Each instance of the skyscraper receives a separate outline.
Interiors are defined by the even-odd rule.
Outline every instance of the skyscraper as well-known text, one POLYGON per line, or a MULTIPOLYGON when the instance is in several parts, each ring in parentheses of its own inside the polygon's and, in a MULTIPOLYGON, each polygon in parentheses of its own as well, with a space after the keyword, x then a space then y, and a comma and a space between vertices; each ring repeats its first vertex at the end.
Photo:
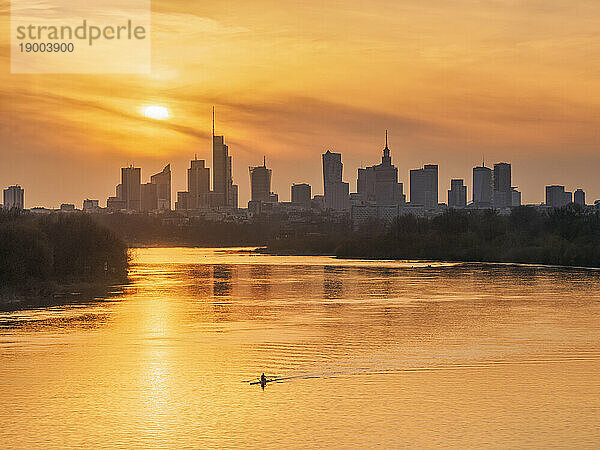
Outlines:
POLYGON ((210 169, 205 164, 205 160, 199 160, 196 158, 190 162, 190 167, 187 171, 187 181, 189 196, 189 204, 188 209, 197 209, 208 204, 207 195, 210 190, 210 169))
POLYGON ((583 190, 579 188, 574 193, 573 198, 573 202, 579 205, 584 206, 586 205, 585 194, 583 190))
POLYGON ((483 166, 473 168, 473 205, 477 207, 491 207, 492 205, 493 194, 492 183, 492 173, 491 169, 483 165, 483 166))
POLYGON ((131 211, 141 211, 141 168, 137 168, 132 165, 121 169, 121 183, 120 198, 124 203, 125 209, 131 211))
POLYGON ((275 200, 271 191, 271 182, 272 170, 266 167, 266 158, 263 158, 263 166, 249 167, 251 186, 251 201, 256 202, 263 202, 267 203, 275 200))
POLYGON ((422 169, 414 169, 410 171, 410 205, 421 206, 428 208, 434 208, 438 206, 438 165, 429 164, 424 166, 422 169))
POLYGON ((162 171, 156 174, 151 176, 151 183, 156 185, 156 189, 157 203, 155 209, 162 210, 171 210, 171 176, 170 163, 164 167, 162 171))
POLYGON ((6 209, 10 209, 14 208, 19 209, 24 209, 24 189, 18 185, 14 185, 7 188, 3 190, 3 207, 6 209))
POLYGON ((386 129, 386 137, 381 164, 358 169, 357 191, 363 201, 375 202, 380 205, 396 205, 405 203, 405 196, 403 192, 403 184, 398 182, 398 170, 391 162, 390 150, 388 146, 387 131, 386 129))
POLYGON ((212 141, 213 147, 213 192, 217 194, 219 205, 226 206, 237 207, 237 185, 234 189, 232 178, 232 159, 228 152, 228 147, 224 142, 224 136, 215 136, 214 131, 215 122, 214 117, 214 107, 213 109, 213 132, 212 141), (234 199, 236 204, 234 206, 234 199))
POLYGON ((348 210, 350 205, 349 200, 349 184, 342 181, 342 174, 343 166, 340 153, 334 153, 329 150, 322 155, 323 167, 324 194, 325 208, 339 211, 348 210))
POLYGON ((546 196, 545 205, 553 207, 561 207, 571 203, 572 199, 572 192, 565 191, 565 187, 561 185, 551 185, 545 187, 545 198, 546 196))
POLYGON ((462 208, 466 207, 467 201, 467 188, 464 184, 464 179, 451 179, 451 188, 448 192, 448 206, 454 208, 462 208))
POLYGON ((157 185, 151 182, 141 185, 141 211, 144 212, 156 211, 158 208, 158 192, 157 185))
POLYGON ((310 208, 312 195, 311 194, 311 185, 304 183, 299 184, 293 184, 291 188, 291 200, 294 205, 301 206, 305 208, 310 208))
POLYGON ((493 204, 495 208, 506 208, 512 206, 512 195, 511 172, 511 165, 507 163, 498 163, 494 165, 493 180, 494 185, 493 204))

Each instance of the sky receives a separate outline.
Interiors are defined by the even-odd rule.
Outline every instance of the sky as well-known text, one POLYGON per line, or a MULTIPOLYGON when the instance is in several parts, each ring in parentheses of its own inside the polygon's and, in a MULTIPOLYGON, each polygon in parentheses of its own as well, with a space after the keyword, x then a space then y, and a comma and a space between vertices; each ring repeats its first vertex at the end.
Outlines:
POLYGON ((10 74, 9 4, 1 0, 0 89, 0 186, 19 184, 25 188, 26 207, 81 203, 84 198, 96 198, 102 206, 119 181, 120 167, 133 163, 142 169, 143 182, 171 162, 174 192, 186 189, 186 170, 195 153, 212 167, 211 134, 211 108, 216 107, 216 134, 223 134, 232 154, 234 182, 239 185, 241 207, 249 200, 249 165, 260 165, 264 154, 273 172, 273 190, 283 202, 289 200, 291 183, 309 182, 315 194, 323 193, 321 155, 327 149, 343 153, 344 178, 355 192, 357 168, 379 163, 388 128, 391 156, 409 197, 408 170, 430 163, 440 164, 440 199, 444 202, 451 178, 465 178, 471 198, 472 166, 503 161, 512 163, 513 182, 523 193, 523 203, 542 203, 545 184, 564 184, 568 190, 585 189, 588 202, 600 198, 599 149, 600 89, 600 3, 596 0, 423 0, 360 0, 326 1, 225 0, 221 1, 152 0, 151 72, 137 75, 10 74), (145 117, 141 111, 148 104, 168 107, 170 118, 160 121, 145 117))

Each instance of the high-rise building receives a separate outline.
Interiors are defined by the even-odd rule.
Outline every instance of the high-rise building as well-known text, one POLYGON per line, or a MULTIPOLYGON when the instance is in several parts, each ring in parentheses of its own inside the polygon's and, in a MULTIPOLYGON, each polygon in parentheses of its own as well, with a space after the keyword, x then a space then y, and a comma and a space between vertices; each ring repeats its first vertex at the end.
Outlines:
POLYGON ((205 160, 199 160, 196 158, 190 161, 190 167, 187 171, 187 184, 190 204, 188 209, 196 209, 208 205, 207 196, 210 190, 210 169, 206 165, 205 160))
POLYGON ((493 180, 494 185, 493 204, 495 208, 506 208, 512 206, 512 195, 511 172, 511 165, 507 163, 498 163, 494 165, 493 180))
POLYGON ((516 187, 513 187, 511 191, 511 206, 513 207, 517 207, 521 206, 522 203, 522 199, 521 192, 516 189, 516 187))
POLYGON ((213 150, 213 191, 217 200, 221 206, 237 207, 237 185, 234 189, 232 178, 232 159, 228 152, 228 147, 224 142, 224 136, 215 136, 214 131, 214 107, 213 110, 213 134, 212 138, 213 150), (234 199, 236 204, 234 206, 234 199))
POLYGON ((545 187, 545 195, 546 199, 545 204, 552 207, 561 207, 571 203, 572 199, 572 193, 565 191, 565 187, 560 185, 551 185, 545 187))
POLYGON ((309 209, 311 205, 312 194, 310 185, 305 183, 299 184, 293 184, 291 188, 291 200, 294 205, 300 206, 309 209))
POLYGON ((144 212, 156 211, 158 204, 158 185, 150 182, 141 185, 141 211, 144 212))
POLYGON ((388 136, 386 131, 385 147, 383 150, 382 162, 380 164, 358 169, 357 191, 362 201, 375 202, 379 205, 396 205, 405 203, 405 196, 403 192, 403 184, 398 182, 398 171, 391 161, 390 150, 388 146, 388 136))
POLYGON ((491 207, 492 205, 493 194, 492 179, 492 171, 490 168, 483 166, 473 168, 473 197, 472 201, 474 206, 479 207, 491 207))
POLYGON ((249 167, 251 186, 251 201, 256 202, 273 203, 277 202, 277 196, 271 192, 271 184, 272 170, 266 167, 266 158, 263 158, 263 166, 249 167))
POLYGON ((342 181, 342 176, 343 166, 340 153, 334 153, 329 150, 322 155, 323 167, 324 194, 325 208, 340 211, 348 210, 350 206, 349 197, 349 184, 342 181))
POLYGON ((177 192, 177 200, 175 206, 175 210, 196 210, 206 206, 210 206, 211 202, 210 195, 210 170, 206 165, 205 160, 200 160, 195 157, 190 163, 190 167, 187 171, 187 191, 177 192))
POLYGON ((454 208, 462 208, 466 207, 467 201, 467 188, 464 184, 464 179, 451 179, 451 188, 448 192, 448 206, 454 208))
POLYGON ((3 190, 3 207, 6 209, 11 209, 15 208, 20 210, 24 209, 24 189, 18 185, 14 185, 7 188, 3 190))
POLYGON ((420 169, 416 169, 410 170, 410 204, 416 206, 422 206, 428 208, 436 208, 438 205, 438 165, 429 164, 420 169))
POLYGON ((156 206, 152 209, 165 210, 171 210, 171 176, 170 163, 164 167, 162 171, 151 176, 151 183, 156 185, 156 193, 157 199, 156 206))
POLYGON ((579 188, 574 192, 573 199, 574 203, 583 206, 586 206, 585 193, 583 190, 579 188))
POLYGON ((121 194, 120 199, 124 202, 126 210, 133 211, 141 211, 141 169, 132 166, 121 169, 121 194))

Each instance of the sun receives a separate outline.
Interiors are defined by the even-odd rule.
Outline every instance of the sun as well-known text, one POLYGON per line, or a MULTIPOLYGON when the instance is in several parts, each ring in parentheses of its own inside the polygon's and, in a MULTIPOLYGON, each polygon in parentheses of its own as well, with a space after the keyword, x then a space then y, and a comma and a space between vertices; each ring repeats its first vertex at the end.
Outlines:
POLYGON ((143 115, 149 118, 160 120, 168 119, 169 115, 169 111, 166 107, 155 105, 151 105, 143 108, 142 111, 143 115))

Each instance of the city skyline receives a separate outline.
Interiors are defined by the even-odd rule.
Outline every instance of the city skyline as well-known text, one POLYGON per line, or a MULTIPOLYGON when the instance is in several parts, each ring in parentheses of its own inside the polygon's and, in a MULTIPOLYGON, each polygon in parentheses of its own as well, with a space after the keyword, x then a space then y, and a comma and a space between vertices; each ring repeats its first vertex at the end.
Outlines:
MULTIPOLYGON (((443 205, 456 208, 466 207, 503 209, 522 205, 522 193, 513 184, 511 163, 499 162, 488 168, 484 159, 481 165, 472 168, 471 188, 472 196, 468 197, 469 187, 468 180, 461 178, 450 178, 446 198, 439 196, 440 188, 439 164, 424 164, 421 168, 409 169, 409 198, 404 192, 404 183, 398 178, 398 170, 392 162, 391 151, 388 145, 388 130, 385 129, 385 141, 380 164, 358 168, 354 193, 350 188, 350 183, 344 181, 342 154, 327 149, 322 155, 322 194, 315 194, 314 199, 322 198, 324 210, 349 211, 355 207, 365 206, 369 203, 381 206, 417 206, 431 209, 443 205)), ((187 171, 187 190, 173 192, 170 162, 159 172, 150 176, 150 182, 142 183, 141 168, 132 164, 121 168, 121 182, 115 187, 115 195, 107 198, 106 209, 143 212, 167 210, 193 210, 223 206, 234 209, 246 207, 238 204, 238 186, 233 184, 231 167, 233 158, 225 142, 225 136, 215 136, 214 125, 215 121, 213 108, 212 126, 213 162, 219 168, 211 174, 211 168, 195 154, 187 171), (171 201, 174 193, 177 200, 171 201)), ((250 207, 252 203, 304 203, 294 201, 294 188, 308 187, 308 192, 312 192, 312 184, 294 182, 289 185, 290 200, 281 200, 278 193, 271 191, 273 169, 266 166, 266 156, 263 156, 263 165, 249 167, 251 197, 246 206, 257 213, 261 208, 250 207)), ((544 185, 544 201, 533 205, 560 207, 572 202, 586 206, 586 191, 579 187, 573 192, 565 190, 565 185, 544 185)), ((82 202, 83 211, 98 211, 99 200, 86 197, 82 202)), ((13 185, 4 190, 13 203, 12 190, 19 189, 21 198, 20 209, 24 205, 22 188, 18 185, 13 185)), ((61 202, 60 210, 70 211, 77 203, 61 202)))
MULTIPOLYGON (((28 186, 28 203, 55 206, 61 201, 78 201, 92 191, 100 198, 108 197, 116 169, 134 163, 156 174, 168 160, 174 173, 185 172, 192 154, 210 161, 210 108, 216 104, 218 116, 217 128, 237 156, 233 164, 233 178, 244 179, 248 168, 265 154, 274 167, 273 189, 288 200, 288 188, 300 163, 307 169, 307 182, 316 187, 320 172, 318 158, 325 147, 344 154, 346 167, 371 166, 380 158, 375 155, 384 129, 394 130, 389 139, 403 183, 407 183, 406 171, 432 161, 440 166, 440 194, 448 189, 450 178, 470 179, 469 167, 477 160, 512 161, 525 204, 543 202, 544 184, 584 185, 592 197, 600 197, 600 183, 595 168, 600 164, 597 96, 600 86, 596 73, 598 44, 594 38, 600 5, 589 1, 529 3, 464 1, 457 5, 439 1, 427 5, 404 1, 346 1, 343 8, 312 2, 299 2, 291 15, 287 7, 271 0, 261 0, 252 7, 238 0, 212 6, 160 0, 153 2, 152 69, 151 75, 11 75, 7 69, 1 75, 0 144, 3 150, 0 178, 5 185, 19 183, 28 186), (152 119, 142 113, 151 105, 167 108, 170 116, 162 120, 152 119), (67 169, 69 177, 55 177, 51 174, 67 169)), ((250 195, 247 183, 242 183, 238 202, 245 205, 250 195)), ((184 176, 174 180, 173 191, 186 189, 184 176)), ((8 70, 9 47, 0 54, 8 70)))

